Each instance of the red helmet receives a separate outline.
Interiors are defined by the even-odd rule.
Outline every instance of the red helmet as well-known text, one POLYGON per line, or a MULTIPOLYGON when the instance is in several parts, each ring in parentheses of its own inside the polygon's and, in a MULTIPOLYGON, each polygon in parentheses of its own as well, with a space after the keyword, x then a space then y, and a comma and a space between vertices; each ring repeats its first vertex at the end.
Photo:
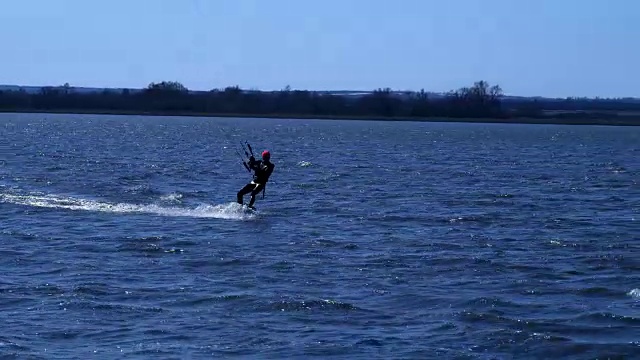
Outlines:
POLYGON ((263 160, 264 159, 269 159, 270 157, 270 152, 268 150, 264 150, 261 155, 262 155, 263 160))

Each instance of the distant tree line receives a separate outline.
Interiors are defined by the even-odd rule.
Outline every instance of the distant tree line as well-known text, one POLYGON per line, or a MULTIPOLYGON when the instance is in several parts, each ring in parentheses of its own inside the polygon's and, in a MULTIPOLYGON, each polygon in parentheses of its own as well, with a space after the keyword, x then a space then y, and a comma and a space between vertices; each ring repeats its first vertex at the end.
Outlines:
POLYGON ((0 111, 39 111, 133 113, 269 116, 293 116, 399 118, 477 118, 508 119, 522 117, 532 118, 586 116, 584 111, 599 115, 616 116, 617 111, 640 111, 640 104, 620 99, 609 99, 521 100, 504 100, 502 89, 496 85, 492 86, 485 81, 478 81, 471 86, 452 91, 440 96, 434 96, 422 90, 417 92, 400 92, 385 88, 355 96, 303 90, 293 90, 289 87, 279 91, 264 91, 244 90, 236 86, 208 91, 190 91, 179 82, 165 81, 158 83, 152 83, 143 90, 120 90, 106 89, 100 92, 79 92, 67 84, 56 87, 44 87, 37 93, 22 91, 0 91, 0 111), (548 111, 556 111, 551 116, 548 111), (584 112, 575 114, 577 110, 584 112))

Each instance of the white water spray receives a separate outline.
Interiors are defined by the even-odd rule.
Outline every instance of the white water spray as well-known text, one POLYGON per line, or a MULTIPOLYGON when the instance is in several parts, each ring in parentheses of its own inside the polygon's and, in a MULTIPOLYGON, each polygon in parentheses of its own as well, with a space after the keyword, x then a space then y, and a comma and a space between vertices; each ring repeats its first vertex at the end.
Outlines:
POLYGON ((52 195, 16 194, 0 194, 0 202, 28 206, 46 208, 64 209, 78 211, 89 211, 115 213, 136 213, 175 217, 187 217, 210 218, 241 220, 249 220, 255 218, 255 214, 234 202, 216 205, 212 205, 202 204, 194 208, 179 207, 171 206, 170 207, 150 204, 111 203, 100 201, 69 197, 65 197, 52 195))

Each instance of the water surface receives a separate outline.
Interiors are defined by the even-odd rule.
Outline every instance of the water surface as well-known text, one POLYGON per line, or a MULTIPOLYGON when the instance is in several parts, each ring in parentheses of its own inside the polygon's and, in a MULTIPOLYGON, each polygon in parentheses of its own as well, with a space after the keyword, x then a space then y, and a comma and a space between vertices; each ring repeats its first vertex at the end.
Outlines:
POLYGON ((249 119, 119 116, 0 114, 0 309, 0 355, 49 359, 98 357, 111 358, 204 358, 234 356, 266 358, 467 358, 471 359, 635 357, 640 353, 640 128, 626 127, 249 119), (246 139, 258 150, 269 148, 276 169, 255 214, 234 205, 235 194, 250 178, 235 152, 246 139))

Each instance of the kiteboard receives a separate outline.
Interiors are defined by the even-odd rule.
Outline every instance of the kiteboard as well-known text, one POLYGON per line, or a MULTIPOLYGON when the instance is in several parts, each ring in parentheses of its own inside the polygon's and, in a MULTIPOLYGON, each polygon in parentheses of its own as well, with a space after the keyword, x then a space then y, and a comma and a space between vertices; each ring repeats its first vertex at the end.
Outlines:
POLYGON ((243 210, 244 210, 248 212, 254 213, 258 211, 257 210, 255 206, 243 205, 242 204, 243 210))

